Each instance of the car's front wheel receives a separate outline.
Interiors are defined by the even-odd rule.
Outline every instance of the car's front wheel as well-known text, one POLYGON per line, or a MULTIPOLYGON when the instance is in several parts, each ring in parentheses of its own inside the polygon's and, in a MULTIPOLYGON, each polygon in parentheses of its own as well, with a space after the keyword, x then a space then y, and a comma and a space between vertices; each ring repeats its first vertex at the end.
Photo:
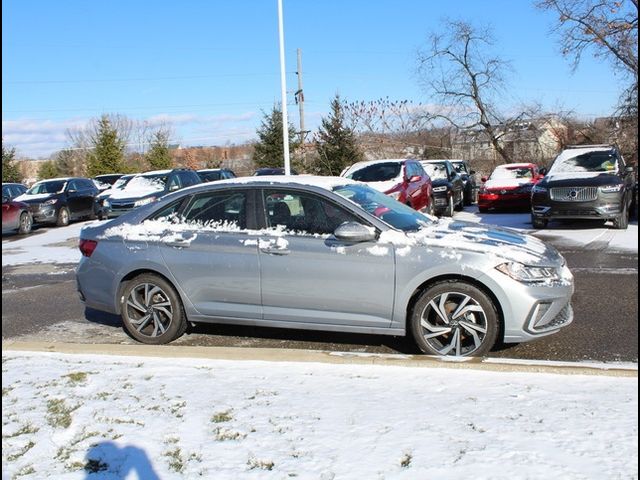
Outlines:
POLYGON ((187 330, 187 323, 181 300, 172 285, 161 277, 155 274, 143 274, 136 277, 127 283, 122 294, 121 314, 126 331, 135 339, 145 344, 163 344, 168 343, 180 337, 187 330))
POLYGON ((70 213, 67 207, 61 207, 58 213, 57 220, 56 222, 57 226, 66 226, 69 224, 70 220, 70 213))
POLYGON ((623 201, 623 205, 622 210, 620 215, 613 220, 613 227, 616 229, 623 229, 623 230, 628 228, 629 217, 629 213, 626 202, 623 201))
POLYGON ((531 218, 531 222, 534 228, 537 229, 542 229, 546 228, 548 224, 548 220, 536 217, 532 213, 531 218))
POLYGON ((20 215, 18 231, 19 234, 25 235, 31 232, 33 223, 32 216, 27 212, 22 212, 22 214, 20 215))
POLYGON ((435 284, 422 293, 414 307, 410 319, 410 329, 417 345, 421 351, 427 354, 443 356, 482 356, 487 354, 496 342, 499 329, 498 313, 492 300, 483 291, 471 284, 464 281, 447 280, 435 284))

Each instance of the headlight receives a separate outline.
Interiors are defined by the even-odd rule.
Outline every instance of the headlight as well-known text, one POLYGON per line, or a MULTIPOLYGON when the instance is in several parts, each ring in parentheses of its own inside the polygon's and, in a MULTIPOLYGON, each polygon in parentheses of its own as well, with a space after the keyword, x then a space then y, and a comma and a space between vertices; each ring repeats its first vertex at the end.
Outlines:
POLYGON ((110 201, 107 199, 105 199, 102 204, 104 208, 110 208, 110 201))
POLYGON ((623 189, 623 185, 621 184, 617 184, 619 185, 608 185, 599 187, 601 192, 606 193, 613 193, 621 191, 623 189))
POLYGON ((445 192, 447 189, 447 187, 445 186, 438 186, 440 187, 435 187, 431 190, 435 193, 441 192, 445 192))
POLYGON ((134 203, 134 207, 137 207, 151 203, 157 200, 156 199, 155 197, 148 197, 137 201, 134 203))
POLYGON ((548 189, 542 186, 536 185, 534 187, 533 185, 532 192, 535 193, 547 193, 548 189))
POLYGON ((400 196, 401 192, 399 191, 394 191, 396 192, 391 192, 387 193, 387 195, 396 200, 398 200, 400 196))
POLYGON ((59 200, 55 199, 51 199, 42 203, 43 206, 47 206, 54 205, 59 200))
POLYGON ((498 265, 496 269, 517 281, 524 283, 536 283, 557 281, 561 279, 560 272, 555 267, 537 267, 529 266, 516 262, 509 262, 498 265))

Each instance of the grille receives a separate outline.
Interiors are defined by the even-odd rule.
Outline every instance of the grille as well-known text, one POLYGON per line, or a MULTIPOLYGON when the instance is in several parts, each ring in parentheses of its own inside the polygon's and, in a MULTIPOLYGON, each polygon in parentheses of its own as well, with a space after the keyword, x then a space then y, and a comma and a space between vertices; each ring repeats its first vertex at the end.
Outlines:
POLYGON ((571 305, 568 303, 565 307, 560 310, 556 316, 549 322, 541 326, 537 327, 531 322, 530 328, 533 333, 540 333, 545 332, 556 329, 568 323, 570 323, 573 317, 573 311, 571 305))
POLYGON ((597 187, 557 187, 550 190, 550 196, 552 200, 557 201, 573 202, 590 201, 596 200, 598 191, 597 187))
POLYGON ((121 204, 113 203, 111 205, 111 209, 114 210, 126 209, 130 209, 134 208, 134 203, 132 202, 130 203, 119 203, 121 204))

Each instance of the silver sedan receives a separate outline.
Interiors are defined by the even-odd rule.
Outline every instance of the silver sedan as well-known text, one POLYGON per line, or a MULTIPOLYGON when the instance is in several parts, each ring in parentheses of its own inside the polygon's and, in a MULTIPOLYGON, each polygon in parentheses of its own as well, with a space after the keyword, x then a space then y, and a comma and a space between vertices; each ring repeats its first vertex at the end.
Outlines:
POLYGON ((420 350, 429 355, 478 356, 487 354, 497 342, 524 342, 557 332, 574 320, 570 302, 574 289, 573 278, 562 256, 552 247, 532 237, 507 229, 449 220, 439 220, 420 213, 363 184, 337 177, 276 176, 233 179, 187 188, 109 222, 94 223, 81 231, 80 248, 83 256, 76 273, 80 297, 89 307, 120 315, 127 333, 142 343, 165 344, 184 334, 190 321, 390 335, 412 335, 420 350))

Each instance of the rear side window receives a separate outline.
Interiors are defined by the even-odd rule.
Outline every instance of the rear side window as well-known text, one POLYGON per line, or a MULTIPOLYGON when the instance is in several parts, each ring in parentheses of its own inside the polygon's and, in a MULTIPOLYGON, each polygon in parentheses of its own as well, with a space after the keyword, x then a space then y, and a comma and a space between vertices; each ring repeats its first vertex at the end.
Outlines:
POLYGON ((194 172, 184 172, 179 174, 180 179, 183 187, 187 187, 201 183, 201 180, 198 174, 194 172))
POLYGON ((237 191, 233 192, 218 191, 196 196, 188 207, 184 215, 184 220, 189 223, 193 222, 211 226, 234 227, 242 229, 246 229, 246 193, 237 191))

